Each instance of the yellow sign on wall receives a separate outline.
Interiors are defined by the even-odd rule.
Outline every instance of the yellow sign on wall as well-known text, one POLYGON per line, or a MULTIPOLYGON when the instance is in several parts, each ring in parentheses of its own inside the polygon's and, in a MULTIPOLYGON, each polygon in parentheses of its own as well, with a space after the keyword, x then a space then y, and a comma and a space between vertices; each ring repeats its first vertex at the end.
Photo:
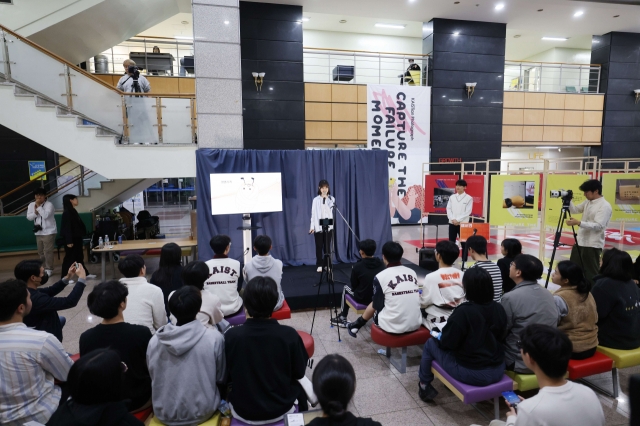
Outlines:
POLYGON ((491 177, 490 224, 497 226, 536 226, 538 222, 538 211, 539 175, 496 175, 491 177))
MULTIPOLYGON (((556 190, 573 190, 573 204, 577 205, 583 202, 585 199, 583 191, 578 190, 581 184, 590 179, 590 175, 568 175, 550 174, 547 179, 547 190, 545 195, 546 205, 545 223, 549 227, 557 228, 559 218, 562 208, 562 199, 558 198, 551 198, 551 191, 556 190)), ((572 217, 580 219, 582 214, 572 214, 572 217)), ((567 227, 565 223, 565 228, 567 227)))
POLYGON ((613 212, 612 217, 612 221, 631 221, 636 222, 640 221, 640 173, 607 173, 603 175, 603 194, 606 200, 611 204, 613 212))

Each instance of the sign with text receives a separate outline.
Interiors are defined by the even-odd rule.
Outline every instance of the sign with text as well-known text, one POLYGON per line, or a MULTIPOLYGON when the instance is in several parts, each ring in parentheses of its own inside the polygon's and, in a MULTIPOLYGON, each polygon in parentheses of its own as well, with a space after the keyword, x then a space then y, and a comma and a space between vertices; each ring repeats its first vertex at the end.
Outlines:
POLYGON ((630 222, 636 222, 640 221, 640 173, 607 173, 603 175, 602 183, 603 185, 603 196, 612 205, 612 221, 617 222, 623 221, 630 222))
POLYGON ((483 236, 488 242, 490 239, 490 224, 486 223, 460 223, 460 241, 466 241, 470 237, 475 235, 478 236, 483 236))
POLYGON ((42 177, 42 180, 46 180, 46 173, 45 175, 46 170, 45 161, 28 161, 29 173, 30 180, 34 180, 42 177))
POLYGON ((446 209, 449 199, 455 192, 455 184, 459 178, 459 175, 444 175, 434 174, 434 175, 425 175, 425 194, 426 192, 424 211, 429 213, 446 214, 446 209))
MULTIPOLYGON (((573 204, 577 205, 581 203, 585 200, 584 193, 579 190, 580 185, 590 178, 589 175, 576 175, 550 174, 547 178, 547 190, 545 196, 546 200, 545 205, 545 224, 549 229, 557 227, 562 209, 563 202, 561 198, 551 198, 551 191, 573 191, 573 204)), ((582 214, 572 214, 572 218, 581 219, 582 214)), ((571 229, 564 223, 564 229, 571 229)))

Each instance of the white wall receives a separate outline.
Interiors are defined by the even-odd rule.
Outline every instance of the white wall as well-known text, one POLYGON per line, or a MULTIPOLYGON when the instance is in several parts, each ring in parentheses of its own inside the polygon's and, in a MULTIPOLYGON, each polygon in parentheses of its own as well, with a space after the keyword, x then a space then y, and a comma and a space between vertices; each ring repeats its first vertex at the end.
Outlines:
MULTIPOLYGON (((576 158, 583 157, 585 151, 580 147, 560 147, 562 151, 558 151, 558 148, 538 147, 533 146, 527 147, 511 147, 503 146, 501 154, 501 170, 505 171, 508 170, 517 171, 521 169, 542 171, 545 168, 541 159, 549 159, 547 160, 566 158, 576 158)), ((579 167, 578 161, 572 161, 568 162, 552 162, 550 165, 550 170, 574 170, 579 167)))
POLYGON ((524 59, 526 61, 555 62, 578 64, 590 64, 591 55, 591 51, 587 49, 563 48, 553 48, 524 59))
POLYGON ((384 52, 422 54, 422 39, 418 37, 406 37, 378 35, 357 33, 312 30, 303 30, 303 47, 336 49, 349 50, 361 50, 377 52, 384 52))

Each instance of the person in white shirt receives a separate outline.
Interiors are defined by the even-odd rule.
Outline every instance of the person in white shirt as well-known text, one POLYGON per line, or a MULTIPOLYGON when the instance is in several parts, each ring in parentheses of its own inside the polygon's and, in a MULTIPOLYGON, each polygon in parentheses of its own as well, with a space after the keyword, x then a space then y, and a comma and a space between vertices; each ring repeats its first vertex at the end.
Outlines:
POLYGON ((594 179, 585 181, 579 188, 584 194, 586 200, 578 205, 570 204, 570 213, 582 213, 581 220, 571 218, 565 222, 569 226, 578 226, 577 239, 578 244, 573 246, 571 251, 570 260, 582 268, 586 279, 593 285, 593 277, 598 274, 603 249, 605 241, 605 232, 612 215, 612 208, 602 195, 602 185, 599 180, 594 179))
POLYGON ((330 195, 330 189, 328 181, 323 179, 319 182, 318 189, 318 194, 313 200, 312 205, 311 220, 309 234, 314 234, 315 242, 317 272, 322 272, 323 262, 323 253, 331 255, 331 251, 333 234, 333 227, 331 224, 328 228, 326 247, 323 247, 324 243, 324 235, 322 227, 319 223, 320 219, 333 219, 333 213, 332 209, 336 199, 330 195))
POLYGON ((243 302, 239 293, 239 280, 241 276, 241 271, 240 262, 227 257, 231 247, 231 239, 226 235, 216 235, 210 241, 210 245, 214 253, 213 259, 207 261, 206 264, 209 268, 209 277, 205 284, 205 290, 218 297, 222 305, 222 311, 225 317, 238 313, 243 308, 243 302))
POLYGON ((45 267, 45 272, 50 276, 52 275, 54 266, 54 258, 55 240, 57 232, 57 228, 55 220, 55 209, 52 203, 47 200, 45 188, 39 188, 34 191, 35 201, 29 204, 27 212, 27 219, 34 222, 34 233, 36 237, 37 247, 38 253, 45 267))
POLYGON ((435 326, 442 330, 447 320, 457 306, 465 301, 465 293, 462 282, 463 272, 452 266, 459 255, 459 248, 452 241, 441 241, 436 244, 435 253, 436 259, 440 265, 438 270, 426 275, 420 300, 421 307, 424 311, 422 324, 430 330, 435 326))
POLYGON ((154 334, 161 327, 167 324, 167 318, 162 290, 158 287, 147 282, 146 275, 146 268, 143 257, 137 255, 128 255, 118 262, 118 268, 125 278, 120 279, 120 282, 126 285, 129 291, 127 308, 124 312, 124 319, 127 323, 145 326, 154 334))
MULTIPOLYGON (((134 92, 134 76, 135 72, 130 72, 129 67, 136 67, 136 63, 130 59, 126 59, 123 63, 125 73, 120 79, 118 83, 116 88, 124 92, 134 92)), ((148 93, 151 89, 150 85, 148 81, 143 75, 139 75, 138 80, 139 87, 141 92, 148 93)))
MULTIPOLYGON (((204 290, 204 283, 209 277, 209 268, 204 261, 191 261, 183 269, 181 276, 184 285, 190 285, 198 289, 201 293, 202 304, 199 312, 196 317, 206 328, 214 328, 219 323, 224 320, 221 301, 215 294, 204 290)), ((177 324, 177 319, 172 315, 170 316, 172 324, 177 324)), ((174 290, 168 297, 169 300, 175 292, 174 290)))
POLYGON ((473 198, 465 192, 467 186, 467 182, 460 178, 455 184, 456 193, 450 196, 446 207, 448 220, 449 220, 449 241, 455 242, 458 235, 460 235, 460 223, 468 223, 472 212, 473 202, 473 198))
POLYGON ((526 399, 520 397, 521 402, 515 407, 507 403, 510 408, 506 422, 495 420, 491 422, 489 426, 565 426, 569 425, 592 426, 605 426, 605 419, 601 404, 594 391, 585 386, 565 379, 565 375, 572 352, 572 344, 568 337, 562 332, 553 327, 539 324, 532 324, 524 329, 521 335, 521 352, 524 363, 535 373, 540 389, 536 396, 526 399))

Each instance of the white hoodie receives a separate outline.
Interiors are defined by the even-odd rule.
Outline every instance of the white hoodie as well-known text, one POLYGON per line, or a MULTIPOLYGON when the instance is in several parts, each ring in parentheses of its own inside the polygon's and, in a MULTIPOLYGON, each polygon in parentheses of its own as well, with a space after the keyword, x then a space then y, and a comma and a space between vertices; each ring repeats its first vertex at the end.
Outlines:
MULTIPOLYGON (((212 328, 224 319, 224 315, 222 311, 222 306, 219 298, 215 295, 207 291, 202 290, 201 293, 202 301, 202 305, 199 313, 197 314, 196 319, 202 323, 205 327, 212 328)), ((177 320, 171 313, 170 318, 172 323, 177 325, 177 320)), ((170 300, 175 290, 168 295, 168 300, 170 300)))
POLYGON ((127 308, 123 313, 125 322, 148 327, 153 335, 160 328, 167 323, 167 317, 164 302, 164 297, 162 291, 158 286, 148 283, 145 277, 135 277, 133 278, 124 278, 120 279, 121 283, 126 285, 129 293, 127 299, 127 308))

